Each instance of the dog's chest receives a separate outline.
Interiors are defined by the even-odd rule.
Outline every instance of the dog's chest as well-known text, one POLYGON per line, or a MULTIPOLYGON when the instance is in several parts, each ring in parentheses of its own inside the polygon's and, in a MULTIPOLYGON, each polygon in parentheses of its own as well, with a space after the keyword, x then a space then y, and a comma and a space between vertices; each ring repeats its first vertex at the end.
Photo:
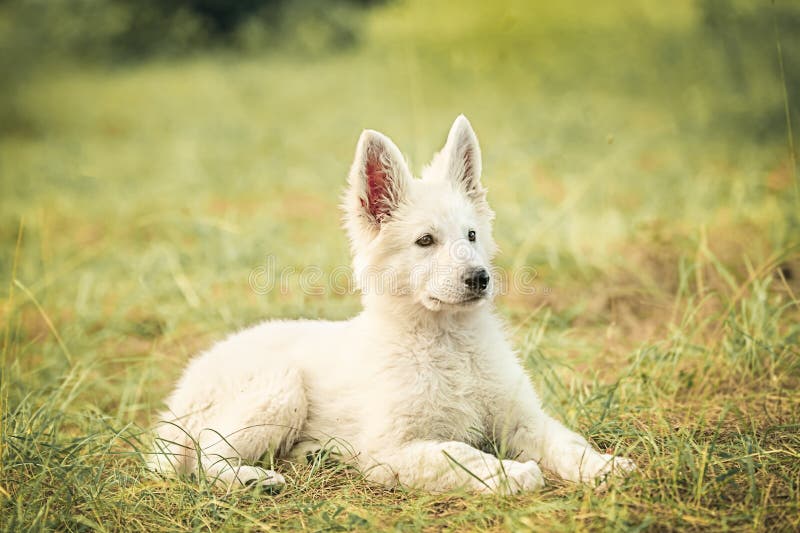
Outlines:
POLYGON ((431 339, 423 339, 419 346, 411 347, 406 355, 404 369, 405 393, 399 406, 401 420, 406 424, 410 438, 453 440, 476 442, 483 440, 488 411, 487 359, 478 346, 469 339, 444 335, 431 339))

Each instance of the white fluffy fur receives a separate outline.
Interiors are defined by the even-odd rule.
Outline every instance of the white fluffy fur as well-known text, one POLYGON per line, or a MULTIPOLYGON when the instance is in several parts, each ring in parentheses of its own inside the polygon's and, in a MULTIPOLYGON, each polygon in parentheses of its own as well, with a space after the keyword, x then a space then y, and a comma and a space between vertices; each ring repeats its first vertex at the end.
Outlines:
POLYGON ((631 461, 597 452, 584 439, 547 415, 507 339, 503 326, 491 309, 491 286, 475 300, 462 283, 466 272, 489 267, 495 248, 491 233, 492 216, 480 181, 481 159, 477 139, 465 116, 457 117, 445 145, 419 179, 413 178, 399 150, 386 136, 367 130, 360 138, 345 200, 345 225, 351 241, 356 275, 362 286, 364 311, 350 321, 269 321, 230 336, 191 361, 169 399, 158 432, 152 466, 163 473, 200 474, 231 484, 255 482, 273 488, 285 482, 278 473, 250 465, 269 451, 280 457, 303 459, 324 447, 360 468, 368 479, 389 486, 402 484, 438 492, 462 487, 479 492, 511 492, 535 490, 544 485, 540 466, 574 482, 601 479, 608 473, 633 469, 631 461), (487 441, 507 452, 504 461, 485 451, 487 441), (415 242, 426 232, 434 238, 434 245, 422 247, 415 242), (467 238, 469 229, 477 232, 474 243, 467 238))

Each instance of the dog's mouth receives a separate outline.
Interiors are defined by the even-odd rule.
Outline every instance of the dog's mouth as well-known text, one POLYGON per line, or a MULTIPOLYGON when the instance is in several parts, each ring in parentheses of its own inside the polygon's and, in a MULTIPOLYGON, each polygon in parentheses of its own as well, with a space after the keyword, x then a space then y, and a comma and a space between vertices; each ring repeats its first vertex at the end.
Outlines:
POLYGON ((449 307, 465 307, 474 305, 484 300, 486 293, 469 296, 456 302, 443 300, 429 295, 429 300, 436 307, 448 306, 449 307))

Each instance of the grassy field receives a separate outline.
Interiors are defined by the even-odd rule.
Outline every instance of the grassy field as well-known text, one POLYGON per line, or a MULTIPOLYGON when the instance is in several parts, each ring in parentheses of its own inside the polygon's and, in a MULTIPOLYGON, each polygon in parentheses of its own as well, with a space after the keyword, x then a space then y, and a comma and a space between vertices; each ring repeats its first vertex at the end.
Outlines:
POLYGON ((743 90, 721 48, 702 28, 702 14, 695 2, 585 3, 471 2, 454 5, 419 1, 387 4, 364 18, 360 45, 337 53, 312 55, 286 51, 253 56, 217 53, 110 68, 66 66, 28 80, 15 106, 25 122, 0 136, 0 328, 1 334, 0 529, 81 531, 408 530, 797 530, 800 526, 800 214, 797 167, 786 142, 793 94, 781 81, 776 34, 742 36, 740 68, 749 82, 743 90), (267 317, 349 317, 360 309, 357 294, 304 294, 294 276, 285 289, 257 295, 247 279, 271 254, 279 267, 316 265, 326 272, 349 261, 337 205, 358 134, 365 126, 384 131, 404 150, 417 170, 443 142, 450 123, 461 112, 468 115, 480 136, 503 268, 535 267, 539 272, 536 294, 507 293, 497 301, 523 358, 550 411, 603 448, 635 458, 642 470, 601 493, 550 477, 544 492, 505 498, 382 490, 342 466, 277 464, 291 485, 277 497, 246 491, 227 493, 191 481, 165 481, 146 471, 143 461, 155 412, 190 356, 228 332, 267 317), (765 37, 765 48, 748 49, 746 40, 765 37))

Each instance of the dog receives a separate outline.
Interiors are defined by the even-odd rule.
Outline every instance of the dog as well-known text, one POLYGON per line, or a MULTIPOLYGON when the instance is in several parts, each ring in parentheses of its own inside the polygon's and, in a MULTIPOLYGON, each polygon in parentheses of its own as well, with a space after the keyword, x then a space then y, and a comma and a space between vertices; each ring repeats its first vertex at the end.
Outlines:
POLYGON ((598 452, 586 440, 546 414, 491 305, 496 283, 490 263, 497 249, 491 233, 493 217, 481 179, 481 151, 471 123, 462 114, 454 121, 445 144, 418 178, 413 177, 402 154, 388 136, 366 129, 359 138, 343 204, 345 225, 353 255, 353 274, 362 294, 363 312, 348 321, 268 321, 224 339, 189 362, 162 414, 150 466, 163 474, 201 475, 229 486, 252 485, 276 491, 286 483, 279 473, 253 464, 265 455, 303 461, 324 450, 357 467, 368 480, 389 487, 400 485, 435 492, 457 490, 508 494, 539 489, 545 485, 541 467, 573 482, 602 482, 610 475, 634 470, 632 460, 598 452))

